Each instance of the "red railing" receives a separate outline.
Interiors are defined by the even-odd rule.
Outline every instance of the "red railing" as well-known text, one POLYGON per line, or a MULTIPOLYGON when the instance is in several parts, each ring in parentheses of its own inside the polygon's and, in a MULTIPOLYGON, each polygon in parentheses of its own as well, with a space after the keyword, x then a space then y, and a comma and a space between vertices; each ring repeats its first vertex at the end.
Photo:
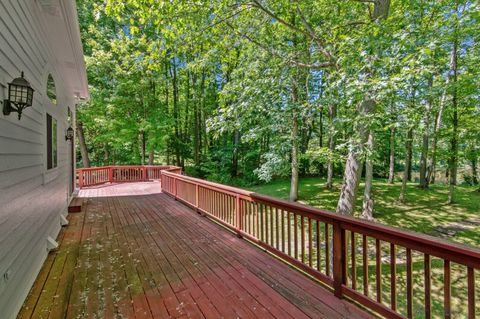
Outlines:
POLYGON ((78 179, 78 184, 80 188, 108 183, 129 182, 135 182, 156 180, 160 180, 161 176, 161 171, 165 170, 177 173, 181 173, 181 168, 173 166, 108 166, 104 167, 92 168, 77 169, 78 179))
POLYGON ((162 171, 161 176, 162 191, 185 203, 234 231, 239 235, 255 243, 331 287, 335 295, 340 298, 348 297, 374 312, 389 318, 445 317, 474 318, 479 309, 475 302, 475 273, 480 267, 480 250, 436 238, 391 227, 261 195, 236 188, 162 171))

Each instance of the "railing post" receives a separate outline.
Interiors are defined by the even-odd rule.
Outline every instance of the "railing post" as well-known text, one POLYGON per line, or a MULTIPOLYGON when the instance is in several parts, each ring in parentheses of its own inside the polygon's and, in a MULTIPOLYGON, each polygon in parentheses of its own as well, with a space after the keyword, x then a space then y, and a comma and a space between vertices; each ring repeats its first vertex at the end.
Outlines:
POLYGON ((174 197, 176 201, 177 199, 177 180, 174 176, 173 178, 174 184, 174 197))
POLYGON ((80 169, 78 170, 77 171, 79 178, 79 188, 83 188, 84 181, 83 178, 83 170, 80 169))
POLYGON ((109 167, 108 170, 108 179, 110 183, 113 183, 113 167, 109 167))
POLYGON ((160 192, 163 192, 163 181, 164 179, 162 171, 160 171, 160 192))
POLYGON ((342 229, 340 222, 334 222, 333 225, 333 274, 334 284, 333 282, 335 296, 339 298, 343 298, 342 285, 346 284, 346 246, 345 229, 342 229))
MULTIPOLYGON (((197 211, 198 214, 200 211, 198 208, 199 208, 198 205, 199 207, 198 203, 199 199, 198 198, 198 184, 195 184, 195 208, 197 211)), ((204 214, 201 215, 204 216, 204 214)))
POLYGON ((241 233, 242 227, 241 220, 242 222, 242 213, 240 197, 237 193, 236 198, 235 210, 236 214, 236 221, 237 235, 238 237, 242 237, 241 233))
POLYGON ((142 166, 141 169, 141 175, 142 175, 141 177, 142 181, 146 181, 146 170, 145 166, 142 166))

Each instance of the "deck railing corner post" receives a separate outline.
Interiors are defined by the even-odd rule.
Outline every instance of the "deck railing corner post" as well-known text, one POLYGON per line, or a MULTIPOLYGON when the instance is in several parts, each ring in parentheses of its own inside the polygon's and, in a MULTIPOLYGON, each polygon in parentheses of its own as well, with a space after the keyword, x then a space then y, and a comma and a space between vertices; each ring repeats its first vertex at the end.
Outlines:
POLYGON ((177 200, 177 180, 174 176, 173 178, 174 186, 174 199, 177 200))
POLYGON ((242 237, 241 233, 242 229, 241 220, 242 222, 242 213, 240 196, 237 193, 235 200, 235 205, 236 219, 236 223, 237 235, 240 239, 242 237))
POLYGON ((113 168, 114 167, 110 166, 108 168, 108 179, 110 180, 107 180, 111 183, 113 183, 113 168))
POLYGON ((79 180, 79 188, 83 188, 84 182, 83 170, 81 169, 78 170, 79 180))
POLYGON ((334 222, 333 225, 333 279, 334 293, 337 298, 343 298, 343 286, 346 282, 346 244, 345 229, 342 228, 340 222, 334 222))

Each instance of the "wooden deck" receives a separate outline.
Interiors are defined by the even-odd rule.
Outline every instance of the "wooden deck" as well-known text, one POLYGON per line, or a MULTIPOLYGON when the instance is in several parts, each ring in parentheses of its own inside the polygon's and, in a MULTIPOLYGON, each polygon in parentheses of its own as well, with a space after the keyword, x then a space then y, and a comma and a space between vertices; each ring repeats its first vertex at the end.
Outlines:
POLYGON ((296 318, 372 318, 368 314, 349 302, 341 300, 312 280, 244 240, 162 193, 158 182, 105 185, 83 190, 79 194, 84 200, 82 212, 69 214, 70 225, 59 234, 60 248, 49 256, 18 318, 296 318))

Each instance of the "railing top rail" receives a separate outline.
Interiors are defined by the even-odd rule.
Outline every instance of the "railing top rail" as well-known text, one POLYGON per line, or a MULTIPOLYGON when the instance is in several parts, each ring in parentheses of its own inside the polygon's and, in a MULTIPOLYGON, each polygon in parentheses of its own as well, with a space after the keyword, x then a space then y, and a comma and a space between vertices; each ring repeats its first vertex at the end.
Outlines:
POLYGON ((181 169, 180 167, 167 165, 127 165, 123 166, 119 165, 111 165, 109 166, 96 167, 84 168, 78 168, 77 171, 92 171, 96 170, 113 169, 126 169, 145 168, 163 168, 167 170, 174 170, 181 169))
POLYGON ((341 223, 343 228, 351 230, 359 233, 363 233, 379 239, 397 244, 444 259, 478 268, 480 268, 480 250, 463 244, 448 241, 444 239, 410 231, 391 226, 386 225, 349 216, 338 214, 313 207, 267 196, 256 193, 235 187, 220 184, 178 174, 166 171, 162 171, 163 175, 170 176, 180 180, 201 185, 205 187, 247 197, 254 201, 268 203, 279 208, 302 214, 306 214, 306 217, 313 217, 329 223, 341 223))

